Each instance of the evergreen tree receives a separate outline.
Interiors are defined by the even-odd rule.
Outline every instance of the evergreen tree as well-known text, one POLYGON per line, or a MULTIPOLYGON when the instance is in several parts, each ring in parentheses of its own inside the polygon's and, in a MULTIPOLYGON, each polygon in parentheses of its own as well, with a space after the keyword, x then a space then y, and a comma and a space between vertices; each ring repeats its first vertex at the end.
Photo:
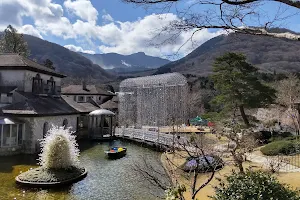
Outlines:
POLYGON ((53 62, 49 59, 46 59, 44 62, 44 66, 48 67, 49 68, 54 70, 56 68, 53 66, 53 62))
POLYGON ((0 52, 7 53, 18 53, 23 56, 27 57, 30 55, 30 51, 29 50, 26 42, 24 41, 23 34, 19 34, 15 28, 10 25, 5 29, 4 34, 0 41, 0 52))
POLYGON ((235 108, 239 109, 241 115, 244 122, 246 126, 249 126, 249 121, 247 116, 245 113, 245 108, 256 108, 265 106, 273 102, 276 98, 275 94, 275 90, 265 85, 260 82, 256 75, 258 70, 257 68, 246 62, 246 58, 244 55, 235 53, 227 53, 222 56, 216 58, 215 62, 213 66, 213 72, 212 79, 214 83, 214 87, 219 91, 219 95, 215 96, 214 102, 221 105, 225 108, 235 108))

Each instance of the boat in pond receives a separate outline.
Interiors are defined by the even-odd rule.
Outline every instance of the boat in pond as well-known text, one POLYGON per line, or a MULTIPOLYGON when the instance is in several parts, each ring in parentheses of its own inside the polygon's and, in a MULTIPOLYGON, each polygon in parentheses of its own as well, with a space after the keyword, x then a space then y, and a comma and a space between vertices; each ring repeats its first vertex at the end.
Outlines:
POLYGON ((127 148, 125 147, 114 147, 110 148, 107 152, 106 150, 105 153, 108 157, 109 158, 120 158, 126 155, 127 148))

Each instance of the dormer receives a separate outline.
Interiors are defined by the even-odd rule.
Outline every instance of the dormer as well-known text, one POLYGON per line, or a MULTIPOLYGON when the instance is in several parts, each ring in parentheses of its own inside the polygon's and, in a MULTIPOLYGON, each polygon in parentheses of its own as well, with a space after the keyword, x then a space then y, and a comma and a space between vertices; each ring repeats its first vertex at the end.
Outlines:
POLYGON ((34 61, 17 54, 13 53, 8 53, 4 54, 0 54, 0 71, 1 81, 0 86, 17 86, 18 91, 28 92, 36 94, 49 95, 60 95, 61 89, 61 79, 67 76, 57 72, 53 69, 42 65, 34 61))

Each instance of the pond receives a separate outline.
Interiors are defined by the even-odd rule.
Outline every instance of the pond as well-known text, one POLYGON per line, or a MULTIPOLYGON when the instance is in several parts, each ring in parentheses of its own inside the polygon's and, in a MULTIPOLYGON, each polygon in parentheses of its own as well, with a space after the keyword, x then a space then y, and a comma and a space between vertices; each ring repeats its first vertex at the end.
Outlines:
POLYGON ((159 160, 160 154, 144 147, 126 142, 118 141, 100 143, 96 142, 80 142, 81 155, 80 157, 81 163, 88 171, 87 177, 81 181, 69 186, 59 189, 30 189, 17 186, 14 179, 21 171, 26 171, 32 167, 36 167, 36 157, 31 155, 23 155, 4 157, 0 157, 0 200, 8 200, 18 199, 25 200, 31 199, 38 200, 83 200, 87 199, 92 200, 145 200, 155 200, 162 196, 165 191, 150 184, 139 174, 132 169, 132 164, 142 162, 142 156, 146 156, 148 160, 158 168, 162 168, 159 160), (123 145, 128 148, 126 156, 120 159, 114 160, 107 160, 103 151, 114 145, 123 145))

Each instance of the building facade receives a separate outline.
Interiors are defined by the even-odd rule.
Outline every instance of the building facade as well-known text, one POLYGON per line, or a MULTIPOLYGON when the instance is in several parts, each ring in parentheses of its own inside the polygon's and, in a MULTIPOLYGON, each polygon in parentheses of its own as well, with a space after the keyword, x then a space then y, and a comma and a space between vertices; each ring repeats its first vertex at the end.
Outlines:
POLYGON ((0 144, 0 155, 7 155, 21 153, 35 153, 39 151, 40 141, 47 133, 52 125, 58 126, 71 127, 72 131, 78 132, 81 116, 88 115, 92 110, 100 109, 97 105, 87 102, 80 104, 61 95, 61 81, 65 76, 53 70, 21 56, 17 54, 0 54, 0 144))

